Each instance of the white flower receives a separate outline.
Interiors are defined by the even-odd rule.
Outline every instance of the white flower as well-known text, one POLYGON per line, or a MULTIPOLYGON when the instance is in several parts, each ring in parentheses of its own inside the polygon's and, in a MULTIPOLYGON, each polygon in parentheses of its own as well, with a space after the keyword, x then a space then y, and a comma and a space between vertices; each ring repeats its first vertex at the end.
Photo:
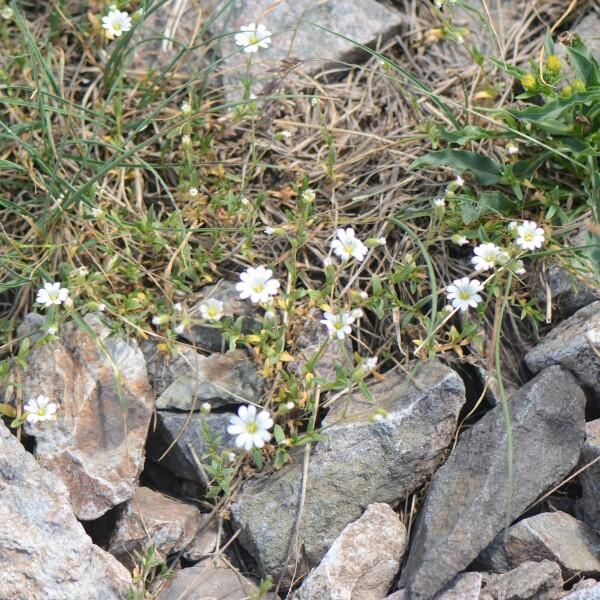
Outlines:
POLYGON ((464 185, 464 179, 459 175, 458 174, 454 182, 457 187, 460 187, 464 185))
POLYGON ((206 414, 210 413, 212 409, 212 405, 208 402, 204 402, 201 406, 201 411, 206 414))
POLYGON ((88 275, 89 271, 86 266, 82 266, 77 269, 77 274, 81 277, 85 277, 88 275))
POLYGON ((364 317, 364 311, 360 308, 356 308, 351 311, 351 316, 356 320, 358 320, 364 317))
POLYGON ((203 319, 211 321, 217 321, 221 319, 223 315, 223 302, 216 299, 210 299, 206 300, 200 304, 199 310, 203 319))
POLYGON ((158 326, 164 325, 164 324, 168 323, 169 319, 169 315, 165 314, 161 314, 153 317, 151 321, 153 325, 158 326))
POLYGON ((534 250, 538 248, 541 248, 544 242, 545 238, 544 230, 532 221, 525 221, 517 227, 517 232, 518 236, 515 243, 525 250, 534 250))
POLYGON ((275 311, 271 308, 271 309, 265 311, 264 318, 270 320, 275 319, 276 315, 275 311))
POLYGON ((524 267, 524 262, 521 260, 517 260, 516 268, 515 270, 515 274, 520 275, 524 275, 526 272, 525 265, 524 267))
POLYGON ((240 199, 240 203, 243 205, 249 205, 250 203, 247 197, 243 197, 240 199))
POLYGON ((102 209, 95 207, 91 209, 91 213, 93 217, 98 218, 99 218, 103 217, 105 213, 104 212, 102 209))
POLYGON ((471 260, 477 271, 485 271, 495 267, 500 257, 501 251, 499 247, 492 243, 485 243, 477 246, 474 250, 475 255, 471 260))
POLYGON ((328 256, 326 256, 323 260, 323 265, 325 269, 333 264, 332 258, 328 256))
POLYGON ((47 329, 48 336, 49 335, 55 335, 58 331, 58 327, 55 325, 50 325, 47 329))
POLYGON ((374 370, 376 368, 378 360, 376 356, 365 359, 363 365, 365 369, 369 371, 369 372, 374 370))
POLYGON ((59 305, 66 301, 69 297, 69 290, 61 287, 61 284, 57 282, 52 283, 46 282, 43 287, 38 290, 36 298, 36 303, 43 304, 46 308, 55 305, 59 305))
POLYGON ((307 203, 312 203, 316 199, 316 195, 314 191, 310 188, 307 188, 302 194, 302 200, 307 203))
POLYGON ((182 136, 181 141, 182 145, 185 146, 190 146, 192 145, 192 141, 190 135, 186 134, 182 136))
POLYGON ((452 241, 456 244, 460 246, 461 246, 465 245, 469 243, 469 240, 464 236, 460 236, 456 235, 458 236, 453 236, 452 241))
POLYGON ((7 21, 12 19, 14 15, 14 11, 10 7, 6 6, 0 11, 0 15, 2 19, 7 20, 7 21))
POLYGON ((508 225, 508 230, 514 232, 516 231, 519 225, 516 221, 511 221, 508 225))
POLYGON ((194 197, 198 196, 198 189, 194 187, 193 187, 188 190, 188 193, 190 197, 194 197))
POLYGON ((339 229, 337 232, 337 238, 331 242, 331 247, 336 255, 345 261, 353 257, 358 261, 363 261, 368 251, 368 250, 364 243, 355 237, 355 233, 353 228, 349 227, 345 229, 339 229))
POLYGON ((56 418, 57 406, 56 404, 51 402, 47 396, 39 395, 35 399, 31 400, 24 405, 23 409, 27 414, 26 421, 33 424, 44 421, 52 420, 56 418))
POLYGON ((517 145, 513 143, 508 143, 506 147, 507 152, 509 155, 513 155, 517 154, 519 150, 518 145, 517 145))
POLYGON ((295 408, 295 403, 292 401, 288 401, 285 406, 286 406, 287 409, 291 411, 292 410, 295 408))
POLYGON ((173 307, 172 307, 175 312, 182 312, 183 308, 182 304, 180 302, 173 304, 173 307))
POLYGON ((275 232, 274 231, 273 227, 269 226, 267 226, 266 228, 265 226, 264 233, 267 235, 271 235, 275 232))
POLYGON ((180 107, 181 111, 185 114, 190 114, 192 110, 191 105, 186 101, 187 102, 183 102, 180 107))
POLYGON ((230 452, 226 452, 225 455, 228 461, 232 463, 235 462, 236 458, 236 457, 235 453, 228 451, 230 452))
POLYGON ((183 321, 177 325, 174 330, 175 330, 176 333, 180 335, 184 333, 186 328, 186 325, 183 321))
POLYGON ((444 198, 438 197, 439 198, 435 198, 433 201, 434 206, 438 208, 444 208, 445 206, 445 202, 444 198))
POLYGON ((285 140, 290 139, 292 136, 291 132, 287 130, 283 130, 282 132, 281 130, 281 134, 285 140))
POLYGON ((106 30, 108 38, 112 39, 120 36, 131 29, 132 23, 131 19, 127 12, 120 11, 112 6, 107 16, 103 17, 102 22, 102 27, 106 30))
POLYGON ((277 295, 280 284, 278 280, 272 278, 273 271, 262 266, 256 268, 250 267, 245 271, 240 274, 240 282, 236 284, 236 289, 240 294, 241 299, 250 298, 252 303, 256 303, 261 302, 265 303, 269 301, 271 296, 277 295))
POLYGON ((367 297, 369 297, 367 292, 365 291, 360 291, 359 294, 360 298, 364 300, 369 298, 367 297))
POLYGON ((265 26, 261 24, 250 23, 249 25, 240 27, 240 32, 235 35, 235 41, 236 45, 244 47, 244 52, 249 53, 254 53, 258 52, 259 48, 267 48, 271 43, 271 32, 267 30, 265 26))
POLYGON ((449 285, 446 292, 447 298, 452 301, 452 307, 465 311, 470 307, 474 308, 483 300, 479 294, 483 290, 483 286, 477 279, 470 280, 466 276, 465 278, 454 280, 452 285, 449 285))
POLYGON ((380 423, 385 421, 386 420, 386 416, 380 413, 378 413, 373 416, 373 421, 380 423))
POLYGON ((350 325, 356 320, 350 313, 346 312, 336 314, 326 311, 323 314, 324 318, 320 322, 326 326, 331 337, 337 337, 337 339, 342 340, 346 335, 350 335, 352 331, 350 325))
POLYGON ((380 237, 376 239, 378 240, 377 241, 378 245, 383 246, 385 246, 387 242, 386 239, 386 237, 380 237))
POLYGON ((268 431, 273 425, 273 421, 268 411, 263 410, 257 414, 256 406, 251 405, 239 407, 238 415, 232 416, 227 430, 229 434, 237 436, 235 441, 236 447, 243 447, 246 451, 250 451, 253 447, 262 448, 266 441, 270 440, 272 434, 268 431))
POLYGON ((106 307, 104 303, 100 303, 97 308, 98 311, 100 312, 104 312, 106 309, 106 307))
POLYGON ((311 105, 314 107, 318 106, 319 102, 319 98, 317 97, 312 97, 310 101, 311 105))

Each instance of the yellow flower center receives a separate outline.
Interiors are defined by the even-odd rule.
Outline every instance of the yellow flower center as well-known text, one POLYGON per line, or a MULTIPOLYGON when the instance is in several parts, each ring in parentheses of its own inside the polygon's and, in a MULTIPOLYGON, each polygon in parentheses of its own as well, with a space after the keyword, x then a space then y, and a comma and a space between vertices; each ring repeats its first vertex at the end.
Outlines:
POLYGON ((252 287, 253 291, 257 293, 261 293, 264 291, 265 287, 264 283, 262 282, 258 282, 252 285, 254 286, 252 287))
POLYGON ((247 432, 252 434, 256 432, 258 428, 255 422, 249 422, 251 423, 247 423, 247 432))
POLYGON ((528 242, 534 240, 534 233, 531 231, 526 231, 523 235, 523 239, 528 242))

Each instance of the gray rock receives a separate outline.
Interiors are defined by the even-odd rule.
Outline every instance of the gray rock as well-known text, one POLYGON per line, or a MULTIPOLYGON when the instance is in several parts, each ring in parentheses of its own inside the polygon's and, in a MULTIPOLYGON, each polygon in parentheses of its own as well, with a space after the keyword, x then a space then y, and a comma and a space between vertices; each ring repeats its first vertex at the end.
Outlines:
POLYGON ((560 365, 575 375, 581 385, 592 392, 596 403, 600 403, 600 302, 594 302, 578 311, 553 329, 532 349, 526 354, 525 359, 528 367, 534 372, 553 365, 560 365))
POLYGON ((505 572, 516 567, 526 560, 548 560, 556 562, 561 568, 564 578, 569 579, 575 575, 592 576, 600 576, 600 537, 586 524, 563 512, 543 513, 520 521, 501 534, 479 557, 478 565, 495 572, 505 572))
POLYGON ((208 356, 203 356, 192 351, 176 360, 184 363, 177 368, 181 371, 156 400, 156 409, 198 410, 205 401, 215 406, 245 403, 257 403, 262 393, 264 381, 258 374, 254 365, 243 350, 237 350, 223 354, 217 353, 208 356))
POLYGON ((500 575, 494 574, 484 575, 485 586, 479 596, 479 600, 528 600, 534 598, 538 600, 556 600, 563 595, 563 582, 560 568, 556 563, 546 560, 538 562, 527 561, 520 564, 517 568, 500 575))
POLYGON ((194 452, 199 460, 209 451, 209 442, 203 433, 202 424, 203 418, 211 436, 217 437, 221 439, 220 448, 235 448, 235 438, 226 432, 230 417, 235 413, 214 413, 201 417, 195 414, 175 413, 160 411, 157 415, 156 431, 153 432, 148 443, 148 457, 173 473, 176 477, 196 482, 203 485, 205 482, 196 464, 194 452), (167 452, 168 448, 174 443, 173 447, 167 452))
POLYGON ((598 32, 600 31, 600 13, 597 5, 595 9, 590 10, 582 20, 575 26, 574 30, 580 35, 582 39, 596 59, 600 61, 600 37, 598 32))
POLYGON ((590 526, 596 530, 600 530, 600 426, 600 418, 599 419, 586 423, 586 437, 581 456, 579 467, 582 468, 596 460, 596 462, 587 467, 580 473, 579 477, 582 493, 582 497, 577 503, 577 515, 590 526))
POLYGON ((198 533, 201 525, 201 513, 196 507, 173 499, 145 487, 140 487, 135 491, 133 496, 118 519, 108 545, 108 551, 131 570, 135 565, 135 551, 143 555, 149 546, 153 546, 157 556, 165 560, 169 554, 182 551, 190 545, 198 533))
POLYGON ((575 592, 563 596, 563 600, 600 600, 600 583, 591 587, 575 591, 575 592))
MULTIPOLYGON (((392 35, 403 21, 402 13, 374 0, 326 0, 317 3, 310 0, 284 0, 276 4, 269 0, 235 0, 219 19, 215 21, 211 29, 214 34, 239 32, 240 27, 252 22, 264 24, 273 34, 271 47, 261 50, 252 62, 252 74, 256 80, 255 93, 268 82, 275 79, 272 70, 278 62, 290 56, 304 61, 307 71, 314 73, 333 63, 355 60, 364 54, 359 48, 346 39, 321 28, 327 28, 362 45, 375 45, 379 39, 392 35)), ((231 86, 227 91, 229 97, 240 97, 242 89, 240 81, 246 70, 247 55, 235 44, 234 35, 229 35, 222 40, 221 51, 225 58, 223 68, 225 81, 231 86)))
MULTIPOLYGON (((482 574, 475 572, 465 572, 457 575, 441 590, 433 597, 433 600, 478 600, 480 593, 482 582, 482 574)), ((405 590, 400 590, 385 598, 385 600, 406 600, 407 596, 405 590)))
POLYGON ((69 503, 69 492, 59 478, 39 465, 0 421, 0 562, 2 569, 0 580, 0 598, 9 600, 122 600, 126 595, 132 580, 129 573, 117 560, 93 544, 76 518, 69 503))
POLYGON ((510 401, 513 442, 513 485, 509 503, 507 444, 507 432, 501 406, 494 408, 471 428, 462 434, 451 456, 436 473, 419 516, 410 552, 402 573, 401 584, 407 591, 407 600, 429 599, 458 572, 466 568, 503 528, 506 523, 512 521, 542 493, 565 477, 577 463, 583 439, 585 396, 570 374, 557 366, 544 371, 522 388, 510 401))
POLYGON ((203 514, 196 535, 183 553, 184 558, 192 562, 198 562, 214 552, 218 547, 220 535, 219 526, 217 519, 209 514, 203 514))
POLYGON ((216 284, 204 287, 198 295, 189 311, 193 324, 190 328, 183 332, 182 337, 204 351, 218 352, 227 350, 220 330, 201 321, 200 304, 209 299, 220 300, 223 304, 223 318, 230 317, 236 319, 242 316, 242 332, 247 333, 260 329, 262 320, 259 308, 248 300, 240 300, 239 293, 235 288, 237 282, 225 280, 221 280, 216 284))
POLYGON ((326 598, 341 600, 380 600, 389 589, 397 573, 406 546, 407 538, 406 528, 388 504, 370 504, 360 518, 346 527, 334 542, 321 562, 307 577, 300 588, 293 596, 293 600, 322 600, 326 598))
POLYGON ((23 378, 23 390, 26 400, 43 394, 58 405, 57 419, 49 424, 34 425, 26 424, 26 431, 36 439, 35 453, 40 463, 62 480, 69 489, 71 501, 78 519, 95 520, 113 507, 130 499, 144 463, 144 449, 154 401, 148 381, 144 357, 135 340, 119 334, 115 335, 97 314, 87 314, 84 320, 94 336, 71 321, 62 326, 59 339, 33 348, 27 357, 30 365, 23 378))
POLYGON ((552 311, 563 317, 568 316, 598 299, 598 294, 582 281, 578 279, 563 267, 557 264, 551 264, 544 273, 538 273, 532 283, 535 295, 541 306, 546 306, 547 300, 547 291, 549 291, 552 304, 552 311))
MULTIPOLYGON (((414 378, 408 378, 398 371, 386 373, 386 381, 370 386, 375 405, 357 392, 350 398, 342 398, 323 423, 325 440, 316 444, 308 466, 307 489, 297 543, 291 554, 287 575, 298 560, 296 575, 303 575, 310 568, 318 564, 341 531, 360 516, 367 505, 374 502, 391 502, 415 490, 434 472, 453 437, 458 414, 465 400, 463 383, 455 372, 436 361, 417 366, 414 378), (384 422, 374 422, 371 417, 376 407, 384 408, 390 414, 384 422)), ((234 527, 241 529, 240 541, 257 561, 262 572, 276 578, 282 574, 298 506, 302 477, 302 465, 300 461, 267 478, 251 480, 244 484, 231 510, 234 527)))
POLYGON ((165 587, 158 595, 157 600, 207 600, 211 599, 226 600, 241 600, 256 592, 257 588, 251 581, 240 574, 221 558, 204 561, 195 566, 183 569, 176 574, 174 579, 167 583, 165 587))

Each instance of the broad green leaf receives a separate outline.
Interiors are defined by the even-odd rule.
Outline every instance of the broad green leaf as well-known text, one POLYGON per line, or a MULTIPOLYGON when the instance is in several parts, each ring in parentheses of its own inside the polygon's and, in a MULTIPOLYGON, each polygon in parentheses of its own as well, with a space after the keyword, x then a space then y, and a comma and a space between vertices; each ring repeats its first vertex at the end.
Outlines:
POLYGON ((471 171, 479 183, 483 185, 491 185, 500 182, 502 173, 500 164, 487 157, 471 151, 447 149, 430 153, 413 161, 410 168, 417 168, 425 166, 445 166, 452 167, 456 172, 471 171))
POLYGON ((469 142, 484 139, 490 139, 500 137, 506 137, 506 133, 501 133, 495 132, 479 127, 469 125, 455 131, 449 131, 444 129, 440 129, 439 134, 441 138, 449 142, 463 145, 469 142))
POLYGON ((599 64, 579 37, 577 36, 571 46, 567 48, 572 65, 578 77, 584 81, 587 87, 595 86, 600 84, 600 69, 599 64))

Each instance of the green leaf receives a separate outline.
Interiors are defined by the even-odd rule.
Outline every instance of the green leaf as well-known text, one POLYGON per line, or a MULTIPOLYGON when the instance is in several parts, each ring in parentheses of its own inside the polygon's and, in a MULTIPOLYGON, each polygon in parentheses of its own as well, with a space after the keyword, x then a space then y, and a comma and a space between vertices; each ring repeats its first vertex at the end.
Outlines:
POLYGON ((7 417, 11 418, 15 418, 17 414, 16 410, 12 405, 5 403, 0 403, 0 414, 7 417))
POLYGON ((478 182, 483 185, 492 185, 501 181, 501 165, 487 157, 471 151, 447 149, 430 153, 413 161, 410 168, 417 168, 425 166, 448 166, 461 173, 467 170, 472 172, 478 182))
POLYGON ((572 65, 578 77, 584 81, 587 87, 595 86, 600 84, 600 68, 598 63, 594 57, 590 52, 579 36, 577 36, 571 46, 567 48, 572 65))
POLYGON ((276 424, 274 427, 274 433, 275 439, 278 444, 282 442, 285 438, 285 434, 282 427, 280 425, 276 424))
POLYGON ((484 128, 468 125, 460 129, 453 131, 449 131, 442 128, 439 132, 441 138, 449 142, 463 145, 473 141, 477 141, 483 139, 491 139, 501 137, 506 137, 505 133, 494 132, 484 128))

